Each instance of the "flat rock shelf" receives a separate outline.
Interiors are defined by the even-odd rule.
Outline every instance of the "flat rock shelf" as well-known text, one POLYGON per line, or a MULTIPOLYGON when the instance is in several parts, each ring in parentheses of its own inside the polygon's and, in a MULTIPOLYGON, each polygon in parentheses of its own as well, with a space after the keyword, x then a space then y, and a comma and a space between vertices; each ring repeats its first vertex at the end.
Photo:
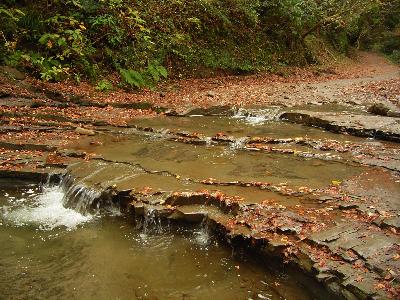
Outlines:
POLYGON ((362 119, 375 125, 362 134, 357 131, 355 118, 336 119, 336 113, 251 109, 221 116, 160 116, 155 118, 131 119, 124 127, 103 123, 87 127, 91 134, 83 134, 75 130, 77 123, 34 120, 33 128, 15 127, 13 138, 2 138, 2 206, 0 231, 5 241, 1 264, 12 271, 0 287, 11 299, 20 293, 36 297, 52 297, 58 293, 64 298, 78 297, 158 299, 308 299, 390 299, 399 296, 400 256, 399 220, 400 202, 399 148, 397 143, 396 118, 382 119, 383 124, 362 119), (62 274, 62 283, 49 280, 54 272, 62 274), (18 282, 27 288, 23 291, 14 288, 12 282, 18 282))

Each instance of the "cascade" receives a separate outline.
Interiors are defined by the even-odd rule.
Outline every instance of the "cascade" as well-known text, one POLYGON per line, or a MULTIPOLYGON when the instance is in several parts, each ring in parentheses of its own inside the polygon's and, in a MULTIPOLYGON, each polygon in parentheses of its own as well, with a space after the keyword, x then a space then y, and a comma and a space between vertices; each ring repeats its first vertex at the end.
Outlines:
POLYGON ((236 111, 233 117, 233 118, 240 119, 244 120, 247 123, 254 125, 256 125, 264 123, 268 121, 275 121, 279 120, 279 117, 283 110, 279 107, 270 107, 268 108, 262 109, 240 108, 236 111))

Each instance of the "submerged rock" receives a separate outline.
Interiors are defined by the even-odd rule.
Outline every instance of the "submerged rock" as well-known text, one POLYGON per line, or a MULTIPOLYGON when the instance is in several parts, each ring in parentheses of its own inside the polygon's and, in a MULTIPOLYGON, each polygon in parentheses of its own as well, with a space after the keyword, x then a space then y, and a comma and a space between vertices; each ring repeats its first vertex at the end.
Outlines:
POLYGON ((231 107, 232 106, 224 105, 219 105, 217 106, 212 106, 208 108, 195 108, 188 111, 183 115, 187 116, 194 115, 215 116, 229 116, 233 115, 233 111, 231 107))
POLYGON ((181 117, 192 116, 196 115, 197 116, 233 116, 235 113, 234 109, 231 106, 227 105, 215 105, 217 106, 213 106, 206 108, 196 107, 190 106, 177 111, 175 110, 165 110, 165 114, 169 116, 177 116, 181 117))
POLYGON ((389 140, 399 142, 400 140, 400 122, 396 118, 381 116, 374 116, 348 113, 326 112, 314 112, 301 110, 301 111, 286 112, 280 115, 280 119, 294 123, 317 127, 337 133, 344 133, 357 136, 370 137, 378 139, 389 140))
POLYGON ((215 97, 215 92, 211 91, 208 91, 207 94, 208 97, 215 97))
POLYGON ((75 130, 78 134, 83 135, 87 135, 91 136, 95 135, 95 131, 88 129, 80 127, 77 127, 75 130))
POLYGON ((385 104, 379 103, 375 103, 369 107, 367 111, 372 114, 384 116, 387 116, 389 111, 389 108, 384 105, 385 104))

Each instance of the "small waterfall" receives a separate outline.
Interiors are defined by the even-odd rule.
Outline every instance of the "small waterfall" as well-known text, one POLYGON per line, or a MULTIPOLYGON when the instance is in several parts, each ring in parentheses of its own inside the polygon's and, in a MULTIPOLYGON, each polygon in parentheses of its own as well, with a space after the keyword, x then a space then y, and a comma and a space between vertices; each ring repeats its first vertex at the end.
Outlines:
POLYGON ((246 137, 235 138, 234 142, 229 144, 229 148, 232 150, 239 150, 244 148, 247 141, 250 138, 246 137))
POLYGON ((162 227, 161 220, 158 216, 156 210, 152 208, 150 208, 145 211, 144 218, 142 225, 142 230, 144 235, 146 235, 150 233, 161 233, 163 229, 162 227))
POLYGON ((46 185, 41 188, 31 189, 23 191, 19 197, 8 197, 8 194, 4 195, 9 199, 7 205, 3 206, 3 211, 0 212, 0 221, 2 220, 15 226, 24 226, 28 225, 37 227, 40 230, 51 230, 64 227, 68 230, 73 230, 78 226, 91 220, 94 217, 90 215, 84 215, 72 209, 65 207, 63 203, 65 193, 60 185, 46 185))
POLYGON ((210 245, 212 240, 211 241, 210 231, 207 220, 207 217, 205 217, 201 223, 199 228, 193 232, 193 239, 195 243, 201 247, 206 247, 210 245))
POLYGON ((83 214, 87 214, 90 210, 100 209, 100 201, 101 193, 97 191, 88 188, 82 185, 77 185, 71 187, 66 193, 63 200, 64 206, 67 207, 72 208, 77 211, 83 214))
POLYGON ((257 109, 243 108, 239 108, 234 115, 233 118, 240 119, 244 120, 245 122, 250 124, 253 125, 257 125, 262 124, 268 121, 275 121, 279 120, 279 117, 283 110, 279 107, 271 107, 269 108, 257 109))
POLYGON ((63 204, 66 208, 70 208, 80 213, 85 215, 90 214, 98 210, 103 207, 112 206, 112 192, 110 189, 98 190, 91 188, 84 184, 84 180, 85 178, 78 181, 68 174, 63 177, 60 183, 60 187, 64 190, 63 204))
MULTIPOLYGON (((100 190, 88 187, 83 181, 93 174, 92 172, 89 176, 79 180, 75 179, 71 174, 61 176, 58 174, 49 174, 47 181, 42 186, 38 186, 34 189, 30 188, 22 191, 21 195, 16 198, 5 193, 4 196, 7 200, 6 204, 0 209, 0 223, 4 222, 19 226, 31 225, 36 226, 41 230, 51 230, 60 227, 64 227, 68 230, 75 229, 78 225, 92 220, 97 212, 103 208, 105 213, 114 215, 119 214, 120 206, 114 202, 116 194, 114 188, 108 188, 100 190)), ((149 215, 147 223, 151 224, 149 215)))

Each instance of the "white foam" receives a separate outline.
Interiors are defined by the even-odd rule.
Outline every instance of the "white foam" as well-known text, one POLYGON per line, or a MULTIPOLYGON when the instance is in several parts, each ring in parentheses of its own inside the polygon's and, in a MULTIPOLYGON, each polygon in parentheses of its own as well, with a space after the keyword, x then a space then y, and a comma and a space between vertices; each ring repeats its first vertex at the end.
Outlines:
POLYGON ((241 149, 244 148, 245 144, 248 139, 247 137, 242 137, 240 138, 236 138, 234 142, 230 144, 230 149, 235 150, 241 149))
POLYGON ((193 241, 198 245, 204 247, 209 245, 211 241, 211 238, 209 233, 207 229, 206 228, 202 228, 199 230, 194 232, 194 237, 193 241))
POLYGON ((4 209, 4 218, 18 226, 31 225, 37 225, 42 230, 51 230, 58 227, 66 227, 68 231, 75 228, 80 224, 87 222, 93 218, 93 216, 87 215, 85 216, 72 209, 65 208, 63 205, 63 201, 64 193, 61 187, 57 186, 53 187, 45 187, 42 193, 36 195, 32 198, 28 200, 23 198, 19 199, 17 208, 13 205, 12 205, 4 209))
POLYGON ((279 119, 279 115, 281 114, 281 108, 277 107, 269 107, 271 108, 257 109, 249 109, 239 108, 236 112, 233 118, 242 120, 248 124, 251 125, 260 125, 265 123, 269 121, 275 121, 279 119))

